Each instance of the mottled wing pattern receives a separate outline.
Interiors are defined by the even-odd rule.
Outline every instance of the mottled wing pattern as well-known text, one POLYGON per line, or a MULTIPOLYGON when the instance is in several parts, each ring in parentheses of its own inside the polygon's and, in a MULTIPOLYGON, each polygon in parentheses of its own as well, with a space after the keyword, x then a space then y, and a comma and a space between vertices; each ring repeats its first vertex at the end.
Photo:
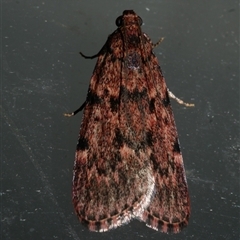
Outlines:
POLYGON ((144 67, 146 72, 151 76, 145 81, 150 82, 149 84, 148 92, 153 93, 149 99, 149 103, 151 107, 151 112, 149 116, 154 123, 152 123, 152 147, 151 145, 152 152, 150 158, 155 181, 155 194, 152 199, 150 204, 144 212, 140 219, 146 222, 149 227, 164 232, 171 232, 178 233, 183 227, 187 225, 190 214, 190 204, 187 184, 183 162, 182 154, 181 154, 175 121, 168 94, 166 83, 156 57, 152 52, 152 42, 144 33, 145 41, 144 48, 147 55, 148 63, 144 67))
POLYGON ((188 221, 190 209, 188 193, 183 164, 174 120, 166 85, 156 58, 152 51, 152 41, 140 31, 141 19, 131 10, 125 12, 116 21, 118 28, 114 33, 110 35, 106 43, 98 55, 98 60, 91 79, 78 141, 74 166, 73 187, 73 201, 76 212, 81 222, 88 226, 91 231, 106 231, 126 223, 132 218, 139 218, 156 230, 178 232, 188 221))
MULTIPOLYGON (((154 181, 148 156, 144 151, 136 153, 139 148, 134 127, 130 121, 131 116, 126 116, 124 109, 128 107, 122 98, 126 96, 122 87, 124 77, 122 71, 119 70, 123 68, 123 40, 121 36, 121 31, 117 29, 108 39, 104 47, 99 54, 98 60, 92 77, 90 83, 83 119, 81 126, 75 159, 73 183, 73 201, 76 212, 81 222, 85 224, 93 231, 105 231, 123 224, 127 222, 133 217, 142 213, 145 208, 149 205, 150 199, 154 189, 154 181)), ((136 114, 132 111, 131 115, 136 114)))

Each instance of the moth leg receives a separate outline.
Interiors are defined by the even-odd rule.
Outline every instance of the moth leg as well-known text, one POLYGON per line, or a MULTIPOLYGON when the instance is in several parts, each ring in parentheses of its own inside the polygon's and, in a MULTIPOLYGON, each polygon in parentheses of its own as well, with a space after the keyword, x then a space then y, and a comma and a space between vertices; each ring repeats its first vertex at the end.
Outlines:
POLYGON ((87 59, 91 59, 95 58, 99 56, 99 53, 96 54, 92 56, 87 56, 85 55, 81 52, 78 53, 83 57, 87 59))
POLYGON ((180 99, 175 96, 169 89, 167 89, 169 96, 170 97, 175 100, 180 104, 184 105, 188 107, 193 107, 196 106, 192 103, 186 103, 180 99))
POLYGON ((163 37, 159 39, 157 43, 153 44, 152 45, 153 48, 159 45, 164 39, 164 37, 163 37))
MULTIPOLYGON (((86 105, 86 100, 78 109, 73 112, 69 113, 64 113, 65 118, 66 117, 70 117, 75 115, 79 112, 83 110, 83 109, 86 105)), ((78 53, 83 57, 87 59, 92 59, 98 57, 100 52, 102 51, 99 52, 99 53, 92 56, 87 56, 85 55, 81 52, 78 53)))
MULTIPOLYGON (((75 115, 79 112, 83 110, 86 105, 87 102, 85 101, 78 109, 73 112, 69 113, 64 113, 65 118, 66 117, 70 117, 75 115)), ((83 57, 87 59, 92 59, 98 57, 102 50, 101 48, 100 52, 92 56, 87 56, 85 55, 81 52, 78 53, 83 57)))
POLYGON ((100 51, 96 54, 92 56, 87 56, 85 55, 81 52, 79 52, 80 55, 86 59, 92 59, 98 57, 100 56, 98 55, 100 55, 107 51, 107 44, 105 44, 100 51))
POLYGON ((75 115, 79 112, 83 110, 83 109, 86 105, 86 100, 78 109, 73 112, 69 113, 64 113, 65 118, 66 117, 70 117, 75 115))

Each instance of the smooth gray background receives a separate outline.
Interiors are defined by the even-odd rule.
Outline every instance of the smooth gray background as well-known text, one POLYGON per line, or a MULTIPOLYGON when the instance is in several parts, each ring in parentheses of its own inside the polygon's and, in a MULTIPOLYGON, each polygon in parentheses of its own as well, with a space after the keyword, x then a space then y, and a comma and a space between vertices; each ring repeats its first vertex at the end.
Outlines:
POLYGON ((240 147, 239 124, 239 1, 229 0, 217 0, 185 1, 181 0, 137 1, 50 0, 46 1, 29 0, 22 1, 2 0, 1 73, 1 239, 126 239, 239 239, 239 151, 240 147), (84 60, 77 52, 82 51, 88 55, 96 54, 104 44, 108 35, 116 29, 115 20, 126 9, 133 9, 144 21, 143 29, 155 43, 161 37, 165 37, 164 42, 154 50, 166 78, 168 86, 174 94, 186 101, 195 103, 195 108, 186 108, 172 101, 186 168, 188 179, 192 210, 189 226, 178 235, 167 235, 145 227, 145 224, 135 220, 124 226, 106 233, 91 233, 79 223, 73 211, 71 200, 71 184, 74 155, 82 113, 72 118, 64 118, 62 113, 74 110, 84 102, 89 82, 96 60, 84 60))

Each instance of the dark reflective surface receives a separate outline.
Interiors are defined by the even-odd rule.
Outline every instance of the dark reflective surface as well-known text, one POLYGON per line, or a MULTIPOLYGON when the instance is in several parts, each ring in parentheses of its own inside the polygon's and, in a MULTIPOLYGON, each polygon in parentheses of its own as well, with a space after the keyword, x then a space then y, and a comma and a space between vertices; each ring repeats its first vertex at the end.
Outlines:
POLYGON ((240 146, 239 131, 239 19, 238 1, 193 1, 189 2, 179 1, 133 2, 125 1, 117 2, 103 1, 99 4, 94 1, 2 1, 2 52, 1 123, 1 239, 162 239, 239 239, 239 150, 240 146), (81 114, 72 118, 64 118, 63 113, 77 109, 84 101, 95 60, 85 60, 77 54, 80 50, 87 55, 96 54, 105 42, 108 35, 116 29, 115 20, 126 9, 133 9, 144 21, 143 29, 155 43, 161 36, 166 38, 155 50, 169 87, 174 94, 186 101, 195 103, 195 108, 185 108, 172 101, 184 158, 191 198, 192 212, 188 228, 178 235, 166 235, 147 228, 144 224, 134 220, 129 224, 107 233, 91 233, 79 223, 73 211, 71 200, 71 183, 74 154, 81 118, 81 114))

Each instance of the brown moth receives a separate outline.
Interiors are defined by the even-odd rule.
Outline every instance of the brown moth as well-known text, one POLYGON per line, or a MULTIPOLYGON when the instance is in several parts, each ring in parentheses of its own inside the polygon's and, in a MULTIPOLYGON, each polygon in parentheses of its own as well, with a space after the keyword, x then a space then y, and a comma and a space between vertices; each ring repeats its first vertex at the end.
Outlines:
POLYGON ((80 108, 67 116, 71 116, 84 109, 84 113, 77 145, 73 174, 73 202, 76 213, 80 221, 92 231, 107 231, 127 223, 134 218, 144 221, 151 228, 164 232, 178 232, 189 223, 190 207, 188 190, 182 156, 179 144, 177 131, 169 98, 169 93, 160 67, 157 59, 153 52, 154 45, 150 39, 141 29, 142 19, 131 10, 126 10, 116 21, 117 29, 111 34, 98 54, 88 57, 82 54, 86 58, 98 58, 91 80, 86 100, 80 108))

